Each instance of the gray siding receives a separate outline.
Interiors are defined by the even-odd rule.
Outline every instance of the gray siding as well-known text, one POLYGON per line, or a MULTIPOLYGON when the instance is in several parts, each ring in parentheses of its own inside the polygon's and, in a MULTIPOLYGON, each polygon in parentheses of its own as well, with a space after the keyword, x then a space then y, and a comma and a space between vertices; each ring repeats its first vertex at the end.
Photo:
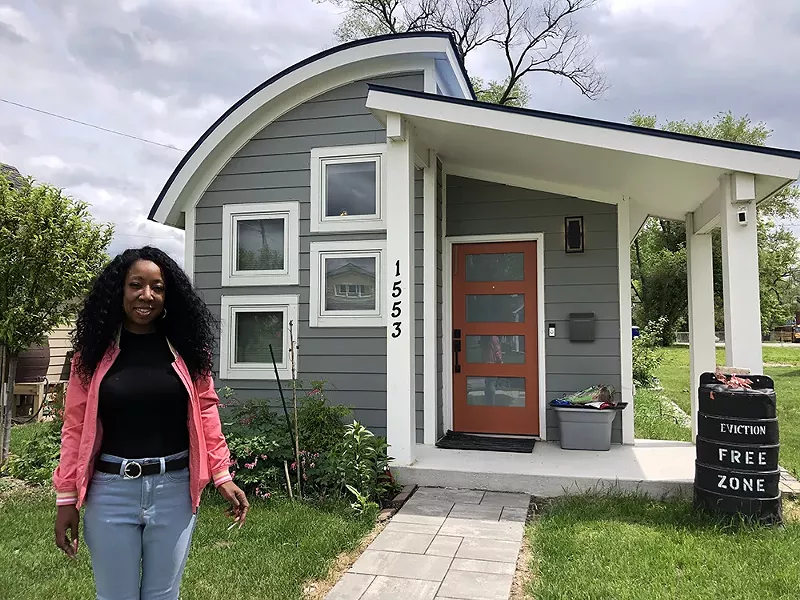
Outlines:
MULTIPOLYGON (((616 206, 541 192, 450 176, 447 180, 447 236, 455 236, 508 233, 544 232, 545 236, 545 324, 556 323, 556 338, 546 338, 546 401, 602 382, 612 384, 618 392, 621 387, 617 231, 616 206), (591 343, 571 343, 568 334, 568 315, 572 312, 594 312, 597 319, 597 340, 591 343), (580 254, 565 254, 564 249, 564 216, 584 216, 586 252, 580 254)), ((558 439, 557 416, 548 406, 546 422, 548 440, 558 439)), ((619 414, 614 422, 612 438, 615 443, 621 442, 621 419, 619 414)))
MULTIPOLYGON (((196 213, 195 284, 213 311, 219 318, 222 295, 263 295, 300 294, 298 331, 300 378, 307 383, 313 379, 325 379, 331 401, 355 407, 355 418, 379 435, 386 434, 386 328, 309 328, 310 242, 361 239, 385 239, 385 233, 363 234, 310 234, 310 152, 313 147, 385 142, 385 130, 366 108, 367 82, 357 82, 333 90, 295 108, 259 132, 224 167, 201 198, 196 213), (222 206, 227 203, 300 201, 300 286, 221 287, 222 206)), ((259 398, 279 401, 276 382, 225 380, 218 384, 230 386, 240 399, 259 398)), ((423 91, 423 77, 421 72, 371 79, 384 85, 423 91)), ((421 341, 417 340, 417 387, 421 390, 421 341)), ((420 397, 418 393, 417 428, 420 437, 423 425, 420 397)), ((420 248, 422 235, 417 235, 420 248)), ((421 311, 418 324, 421 329, 421 311)))

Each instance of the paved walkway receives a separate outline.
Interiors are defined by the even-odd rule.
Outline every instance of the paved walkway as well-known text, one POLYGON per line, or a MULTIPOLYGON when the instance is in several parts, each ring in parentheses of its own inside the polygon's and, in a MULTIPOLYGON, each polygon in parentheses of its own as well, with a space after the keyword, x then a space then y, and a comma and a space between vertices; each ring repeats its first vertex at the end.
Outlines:
POLYGON ((520 494, 433 488, 419 488, 327 596, 325 600, 377 600, 402 598, 406 600, 508 600, 510 593, 531 496, 520 494))

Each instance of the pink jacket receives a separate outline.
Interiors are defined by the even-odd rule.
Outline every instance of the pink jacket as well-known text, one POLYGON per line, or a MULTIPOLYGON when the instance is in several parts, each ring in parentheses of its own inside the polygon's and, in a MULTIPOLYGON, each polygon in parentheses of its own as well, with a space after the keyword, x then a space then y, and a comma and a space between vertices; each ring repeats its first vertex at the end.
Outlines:
MULTIPOLYGON (((74 357, 66 395, 60 461, 53 475, 53 481, 57 494, 57 505, 75 505, 80 509, 84 502, 93 473, 94 462, 99 450, 102 438, 102 428, 98 418, 98 391, 101 382, 119 354, 118 344, 113 344, 98 366, 87 388, 76 373, 74 357)), ((222 431, 218 408, 219 400, 214 387, 213 377, 208 376, 197 382, 193 382, 186 364, 170 344, 175 359, 173 366, 189 393, 190 401, 188 426, 190 444, 189 453, 191 498, 194 512, 199 508, 201 492, 211 480, 217 486, 232 480, 229 470, 230 456, 228 447, 222 431)))

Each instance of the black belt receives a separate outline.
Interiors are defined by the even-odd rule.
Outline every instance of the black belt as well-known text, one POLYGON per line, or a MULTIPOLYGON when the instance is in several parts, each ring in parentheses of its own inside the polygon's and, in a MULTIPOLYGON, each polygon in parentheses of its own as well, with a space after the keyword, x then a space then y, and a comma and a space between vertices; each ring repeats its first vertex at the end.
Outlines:
MULTIPOLYGON (((161 466, 160 462, 142 464, 134 460, 129 460, 126 465, 125 470, 123 474, 126 478, 135 479, 141 476, 153 475, 161 473, 161 466)), ((98 460, 95 466, 95 470, 100 472, 114 474, 120 474, 122 463, 100 460, 98 460)), ((189 457, 170 460, 165 462, 165 472, 186 469, 189 465, 189 457)))

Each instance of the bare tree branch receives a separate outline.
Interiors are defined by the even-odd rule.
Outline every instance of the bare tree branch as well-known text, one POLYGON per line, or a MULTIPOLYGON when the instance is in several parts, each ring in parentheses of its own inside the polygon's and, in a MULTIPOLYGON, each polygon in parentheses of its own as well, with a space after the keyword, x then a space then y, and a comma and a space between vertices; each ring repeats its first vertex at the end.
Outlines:
POLYGON ((514 103, 524 78, 532 73, 548 73, 568 79, 588 98, 595 99, 601 96, 608 87, 605 78, 596 67, 596 57, 588 54, 588 41, 580 32, 574 18, 576 14, 597 4, 600 0, 314 0, 344 7, 349 11, 337 33, 341 39, 356 39, 372 32, 395 34, 410 31, 442 31, 452 35, 463 58, 475 49, 488 44, 495 44, 504 56, 508 71, 504 90, 497 100, 500 104, 514 103))

